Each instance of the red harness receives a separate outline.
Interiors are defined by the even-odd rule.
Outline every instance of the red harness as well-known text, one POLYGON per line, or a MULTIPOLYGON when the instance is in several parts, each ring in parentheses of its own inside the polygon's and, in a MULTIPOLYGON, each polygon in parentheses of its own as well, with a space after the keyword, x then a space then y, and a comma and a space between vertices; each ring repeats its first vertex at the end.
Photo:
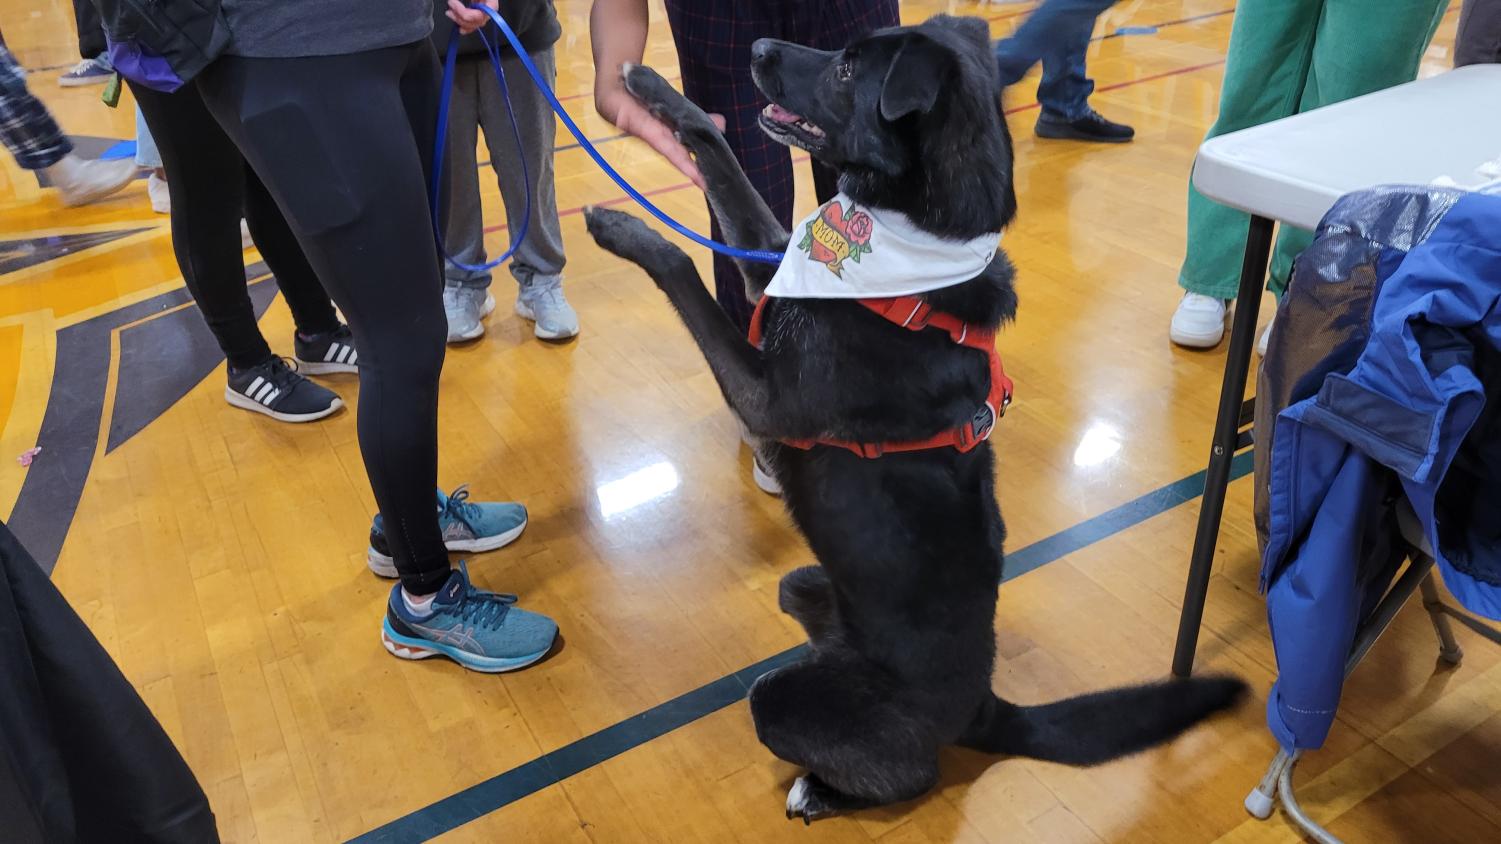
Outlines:
MULTIPOLYGON (((855 300, 863 306, 898 326, 917 332, 930 327, 946 331, 955 343, 986 353, 989 361, 991 386, 985 402, 964 425, 923 440, 902 442, 868 443, 823 438, 781 440, 785 445, 806 450, 818 444, 846 449, 863 458, 876 458, 888 453, 951 447, 966 453, 989 437, 998 418, 1003 416, 1012 399, 1013 382, 1006 375, 995 344, 995 330, 967 323, 950 314, 935 310, 920 297, 905 297, 855 300)), ((764 310, 770 298, 763 296, 756 306, 750 325, 749 342, 760 347, 764 310)))

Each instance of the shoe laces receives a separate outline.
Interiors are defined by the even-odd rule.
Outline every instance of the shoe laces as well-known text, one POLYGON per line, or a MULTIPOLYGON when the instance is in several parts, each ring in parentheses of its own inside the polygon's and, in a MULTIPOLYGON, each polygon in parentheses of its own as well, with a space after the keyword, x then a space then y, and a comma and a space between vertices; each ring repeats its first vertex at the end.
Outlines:
POLYGON ((264 377, 278 389, 283 389, 302 380, 297 364, 295 360, 279 356, 275 356, 264 364, 266 371, 264 377))
POLYGON ((1222 301, 1213 297, 1189 291, 1185 293, 1182 305, 1189 310, 1200 310, 1209 311, 1223 305, 1222 301))
POLYGON ((460 519, 472 529, 475 528, 473 522, 482 515, 481 507, 469 501, 469 492, 466 484, 462 484, 447 495, 445 505, 439 516, 450 516, 460 519))
POLYGON ((546 284, 532 284, 527 292, 527 297, 531 302, 534 308, 541 309, 561 309, 567 305, 562 293, 561 283, 553 282, 546 284))
POLYGON ((95 67, 97 63, 95 59, 85 59, 77 63, 69 72, 71 74, 80 75, 90 70, 95 67))
POLYGON ((507 593, 496 593, 471 587, 464 597, 462 603, 452 611, 463 622, 470 623, 479 628, 498 629, 501 625, 511 606, 517 603, 519 599, 518 595, 507 593))

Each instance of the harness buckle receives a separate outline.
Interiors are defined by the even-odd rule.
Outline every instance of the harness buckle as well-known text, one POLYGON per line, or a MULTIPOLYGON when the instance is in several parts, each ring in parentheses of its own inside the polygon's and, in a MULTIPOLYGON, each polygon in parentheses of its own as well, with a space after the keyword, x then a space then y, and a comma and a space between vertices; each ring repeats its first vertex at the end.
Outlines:
POLYGON ((968 427, 972 445, 988 439, 993 430, 997 417, 997 410, 987 400, 974 414, 968 427))

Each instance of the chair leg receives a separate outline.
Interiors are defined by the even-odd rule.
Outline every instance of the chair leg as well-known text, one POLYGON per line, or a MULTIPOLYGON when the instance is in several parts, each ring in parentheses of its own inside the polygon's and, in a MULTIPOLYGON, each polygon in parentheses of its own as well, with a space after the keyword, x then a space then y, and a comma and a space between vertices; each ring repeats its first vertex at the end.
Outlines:
POLYGON ((1463 656, 1463 651, 1454 635, 1436 587, 1430 573, 1421 584, 1423 602, 1440 642, 1440 658, 1451 665, 1459 665, 1463 656))
POLYGON ((1238 436, 1238 424, 1256 337, 1255 326, 1259 304, 1262 298, 1272 243, 1274 221, 1260 216, 1251 216, 1231 334, 1199 519, 1192 552, 1172 664, 1173 676, 1188 677, 1192 671, 1228 484, 1238 436))
POLYGON ((1248 813, 1260 820, 1266 820, 1271 816, 1277 799, 1278 785, 1283 769, 1290 765, 1293 758, 1286 750, 1279 747, 1278 752, 1257 787, 1251 791, 1245 799, 1244 805, 1248 813))
POLYGON ((1279 774, 1278 791, 1282 805, 1293 822, 1302 829, 1308 837, 1319 844, 1342 844, 1341 840, 1335 837, 1305 813, 1297 801, 1294 791, 1292 776, 1299 754, 1294 754, 1279 774))

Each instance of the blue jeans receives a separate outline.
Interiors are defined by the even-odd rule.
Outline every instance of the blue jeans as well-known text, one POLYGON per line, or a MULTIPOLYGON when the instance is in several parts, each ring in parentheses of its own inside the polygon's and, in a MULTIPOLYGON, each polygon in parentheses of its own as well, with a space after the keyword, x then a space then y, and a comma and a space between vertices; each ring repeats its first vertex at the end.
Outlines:
POLYGON ((1089 113, 1088 98, 1094 89, 1094 83, 1086 74, 1086 52, 1097 16, 1114 4, 1115 0, 1045 0, 1012 36, 997 43, 995 49, 1000 82, 1006 87, 1021 79, 1039 60, 1043 65, 1043 76, 1038 88, 1037 96, 1045 114, 1067 120, 1079 119, 1089 113))

